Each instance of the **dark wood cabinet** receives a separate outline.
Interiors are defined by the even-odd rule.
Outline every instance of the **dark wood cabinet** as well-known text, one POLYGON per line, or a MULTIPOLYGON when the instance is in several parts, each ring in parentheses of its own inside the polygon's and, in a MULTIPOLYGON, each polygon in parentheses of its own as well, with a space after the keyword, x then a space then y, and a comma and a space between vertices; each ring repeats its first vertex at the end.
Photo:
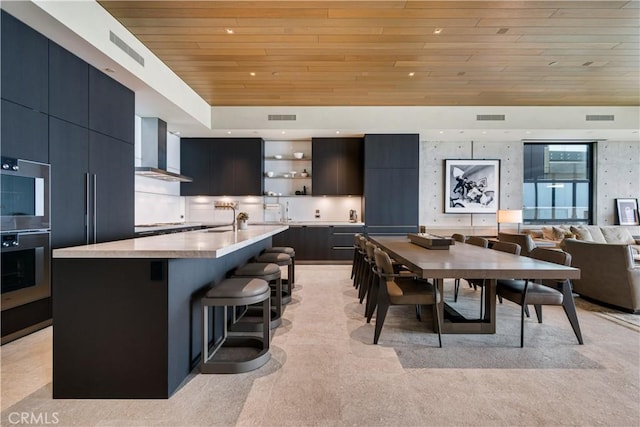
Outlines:
POLYGON ((52 247, 54 248, 132 238, 134 234, 134 147, 129 144, 59 119, 50 117, 50 142, 52 173, 51 213, 52 217, 52 247))
POLYGON ((92 176, 92 192, 93 197, 92 224, 95 229, 95 243, 130 238, 134 237, 134 146, 130 144, 90 130, 89 137, 89 171, 92 176))
POLYGON ((39 112, 48 112, 48 39, 39 33, 7 13, 3 10, 1 14, 1 62, 1 76, 2 98, 32 109, 39 112))
POLYGON ((89 185, 88 181, 89 165, 89 131, 85 128, 51 117, 50 122, 50 131, 49 135, 51 168, 51 242, 53 248, 73 246, 87 243, 86 218, 88 205, 87 193, 89 185))
POLYGON ((50 40, 49 45, 49 115, 59 118, 84 127, 88 127, 89 79, 89 67, 87 63, 50 40))
POLYGON ((419 168, 419 134, 368 134, 364 136, 365 146, 365 168, 369 169, 374 168, 406 168, 415 169, 419 168))
POLYGON ((48 141, 48 116, 32 109, 4 100, 1 101, 2 117, 0 124, 0 132, 2 143, 1 147, 2 155, 9 157, 35 161, 45 163, 49 163, 48 141))
POLYGON ((180 167, 181 173, 192 178, 193 182, 181 183, 180 188, 180 192, 182 196, 210 195, 210 163, 211 159, 210 152, 210 139, 194 138, 182 138, 180 146, 181 163, 180 167))
POLYGON ((362 138, 313 138, 312 143, 312 167, 313 171, 312 180, 313 195, 361 195, 363 191, 363 163, 364 159, 362 138))
POLYGON ((382 227, 387 231, 397 229, 400 234, 417 231, 418 226, 419 206, 419 139, 417 134, 409 134, 385 135, 365 135, 365 163, 364 188, 366 220, 367 230, 382 227))
POLYGON ((290 246, 294 248, 296 252, 296 261, 306 261, 329 260, 331 255, 330 238, 330 228, 326 226, 290 226, 288 230, 273 236, 272 241, 273 246, 290 246))
POLYGON ((135 109, 135 93, 111 78, 101 71, 89 66, 89 129, 134 145, 135 109))
POLYGON ((353 258, 353 254, 354 250, 353 247, 355 239, 354 236, 357 233, 364 233, 364 226, 329 226, 330 234, 330 259, 338 261, 351 261, 353 258))
POLYGON ((181 142, 181 169, 182 173, 193 178, 193 183, 181 183, 181 195, 186 196, 206 195, 213 196, 235 196, 254 195, 259 196, 263 194, 263 159, 264 153, 263 140, 259 138, 182 138, 181 142))

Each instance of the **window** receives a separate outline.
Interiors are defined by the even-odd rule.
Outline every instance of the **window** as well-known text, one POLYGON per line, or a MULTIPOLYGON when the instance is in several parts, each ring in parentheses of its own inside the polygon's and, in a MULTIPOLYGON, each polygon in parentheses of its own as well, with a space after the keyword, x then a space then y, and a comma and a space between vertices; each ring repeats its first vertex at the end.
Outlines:
POLYGON ((592 216, 593 143, 524 143, 523 219, 525 224, 592 224, 592 216))

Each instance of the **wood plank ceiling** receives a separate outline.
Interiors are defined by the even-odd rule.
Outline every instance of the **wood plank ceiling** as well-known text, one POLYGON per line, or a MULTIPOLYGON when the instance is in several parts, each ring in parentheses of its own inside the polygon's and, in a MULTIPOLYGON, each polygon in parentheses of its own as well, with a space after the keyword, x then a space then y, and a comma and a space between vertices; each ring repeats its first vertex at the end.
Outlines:
POLYGON ((293 1, 100 1, 101 5, 124 25, 191 87, 213 106, 370 106, 587 106, 591 105, 640 106, 640 1, 293 1))

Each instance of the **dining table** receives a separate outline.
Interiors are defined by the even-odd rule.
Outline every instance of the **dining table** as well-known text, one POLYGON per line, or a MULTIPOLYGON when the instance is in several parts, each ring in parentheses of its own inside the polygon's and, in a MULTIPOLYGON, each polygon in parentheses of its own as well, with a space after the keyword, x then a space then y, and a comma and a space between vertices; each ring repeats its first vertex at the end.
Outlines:
POLYGON ((441 296, 438 312, 442 333, 455 334, 493 334, 496 330, 496 288, 498 279, 525 279, 529 280, 546 279, 555 279, 559 280, 580 278, 580 269, 556 264, 464 243, 456 242, 444 249, 429 249, 411 242, 407 236, 377 236, 373 235, 368 238, 379 247, 388 253, 390 257, 401 263, 421 278, 434 281, 441 296), (485 279, 485 288, 483 306, 483 316, 479 318, 467 318, 444 301, 444 279, 463 278, 485 279))

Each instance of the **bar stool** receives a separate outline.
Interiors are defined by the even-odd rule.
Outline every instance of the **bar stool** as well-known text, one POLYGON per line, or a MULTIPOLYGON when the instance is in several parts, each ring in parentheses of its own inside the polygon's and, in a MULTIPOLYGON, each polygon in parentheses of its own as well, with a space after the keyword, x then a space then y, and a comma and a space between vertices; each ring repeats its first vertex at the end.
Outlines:
POLYGON ((263 253, 284 253, 290 256, 292 264, 291 265, 291 276, 286 279, 282 279, 286 285, 290 279, 291 283, 291 289, 295 288, 295 249, 292 247, 285 247, 277 246, 275 247, 271 247, 264 250, 263 253))
POLYGON ((229 278, 210 288, 201 300, 202 310, 202 340, 200 369, 201 373, 239 373, 251 371, 264 365, 270 358, 270 331, 269 327, 270 317, 270 288, 267 282, 261 279, 247 278, 229 278), (254 336, 229 336, 227 326, 227 307, 231 307, 254 304, 262 302, 262 318, 263 324, 262 337, 254 336), (210 349, 209 340, 209 311, 210 307, 223 307, 224 326, 221 338, 210 349), (239 348, 250 350, 253 354, 247 355, 245 351, 237 352, 239 348), (227 353, 224 348, 235 348, 227 353))
MULTIPOLYGON (((273 329, 281 325, 283 312, 282 305, 282 285, 281 272, 279 266, 273 263, 248 263, 236 269, 233 273, 233 277, 252 278, 261 279, 267 281, 270 285, 272 292, 272 300, 271 307, 275 309, 271 313, 270 328, 273 329)), ((254 311, 255 306, 247 306, 244 312, 237 316, 233 316, 233 324, 231 328, 234 331, 258 331, 262 330, 262 324, 251 320, 256 317, 254 311)))
MULTIPOLYGON (((279 266, 288 266, 288 273, 287 277, 290 279, 292 278, 292 261, 290 256, 285 253, 277 253, 274 252, 270 253, 263 253, 257 256, 252 262, 265 263, 271 263, 276 264, 279 266)), ((282 303, 287 304, 291 301, 292 293, 293 288, 291 280, 286 282, 286 289, 287 290, 283 289, 282 294, 282 303)))

